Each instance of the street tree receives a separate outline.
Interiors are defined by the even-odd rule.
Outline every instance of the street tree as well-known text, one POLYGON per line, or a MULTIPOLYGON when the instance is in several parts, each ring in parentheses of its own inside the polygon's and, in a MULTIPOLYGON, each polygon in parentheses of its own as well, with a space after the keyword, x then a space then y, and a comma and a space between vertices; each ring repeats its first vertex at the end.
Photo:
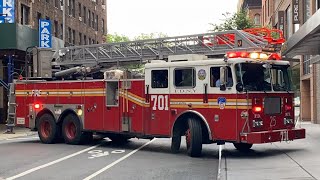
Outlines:
POLYGON ((213 27, 209 31, 217 32, 218 31, 237 30, 241 30, 254 27, 254 23, 253 22, 247 15, 246 11, 239 11, 239 12, 232 14, 231 14, 228 12, 222 14, 224 17, 223 22, 219 24, 215 24, 211 23, 209 24, 213 27))
POLYGON ((108 34, 106 35, 106 39, 107 43, 123 42, 129 41, 130 40, 128 36, 122 35, 120 35, 116 33, 112 34, 108 34))

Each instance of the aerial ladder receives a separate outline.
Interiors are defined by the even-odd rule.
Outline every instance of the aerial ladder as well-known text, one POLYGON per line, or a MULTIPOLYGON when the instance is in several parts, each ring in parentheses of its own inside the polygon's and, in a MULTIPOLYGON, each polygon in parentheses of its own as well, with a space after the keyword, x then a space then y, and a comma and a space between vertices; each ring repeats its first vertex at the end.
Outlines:
MULTIPOLYGON (((142 40, 124 42, 100 44, 76 46, 65 47, 54 51, 43 49, 36 49, 33 58, 32 73, 26 72, 32 76, 24 78, 27 80, 44 79, 48 80, 56 78, 60 78, 72 74, 81 74, 92 73, 116 66, 118 68, 125 65, 139 64, 143 64, 151 60, 167 60, 169 55, 194 54, 201 54, 209 57, 220 56, 224 56, 227 52, 236 51, 260 52, 265 50, 274 51, 282 44, 283 36, 278 39, 271 38, 271 30, 269 31, 264 28, 257 28, 245 30, 234 30, 191 35, 142 40)), ((15 104, 9 102, 14 101, 14 85, 10 86, 9 98, 8 117, 7 122, 10 127, 14 124, 15 104)))

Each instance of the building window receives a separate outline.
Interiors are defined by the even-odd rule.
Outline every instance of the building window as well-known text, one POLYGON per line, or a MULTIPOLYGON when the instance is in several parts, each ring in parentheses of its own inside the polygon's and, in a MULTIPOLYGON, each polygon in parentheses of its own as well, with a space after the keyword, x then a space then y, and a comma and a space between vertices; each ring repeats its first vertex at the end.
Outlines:
POLYGON ((84 37, 84 44, 87 45, 87 38, 85 34, 84 37))
POLYGON ((311 9, 310 0, 304 0, 304 22, 306 22, 311 16, 311 9))
POLYGON ((292 29, 292 11, 291 6, 287 6, 289 7, 286 9, 286 27, 287 25, 286 32, 286 39, 287 39, 292 36, 292 32, 293 34, 292 29))
POLYGON ((88 39, 88 43, 90 46, 91 42, 91 38, 88 39))
POLYGON ((102 27, 101 25, 102 29, 102 32, 104 35, 105 31, 105 23, 103 18, 102 21, 102 27))
POLYGON ((311 60, 310 61, 311 57, 310 55, 304 55, 303 58, 303 75, 305 75, 310 74, 310 70, 311 60))
POLYGON ((30 7, 27 6, 23 4, 21 4, 21 17, 20 21, 22 25, 29 25, 29 19, 30 11, 30 7))
POLYGON ((255 14, 254 17, 254 24, 256 25, 260 25, 260 14, 255 14))
POLYGON ((79 17, 82 17, 82 8, 81 3, 78 3, 79 13, 79 17))
POLYGON ((55 2, 55 7, 58 8, 59 8, 60 3, 59 0, 54 0, 55 2))
POLYGON ((91 12, 92 11, 88 10, 88 15, 87 15, 89 27, 91 27, 91 12))
POLYGON ((98 27, 98 15, 96 15, 95 22, 95 27, 96 29, 94 30, 98 31, 99 30, 98 27))
POLYGON ((71 28, 68 28, 68 42, 71 43, 72 41, 71 42, 72 39, 71 38, 72 34, 71 36, 72 31, 71 28))
POLYGON ((94 24, 95 18, 94 12, 92 12, 91 25, 92 28, 95 28, 94 24))
POLYGON ((79 32, 79 45, 82 45, 82 33, 79 32))
POLYGON ((72 29, 72 44, 75 45, 75 34, 76 34, 74 29, 73 31, 72 29))
POLYGON ((41 13, 37 12, 37 18, 38 28, 39 26, 39 21, 42 17, 41 13))
POLYGON ((86 25, 86 15, 87 11, 85 6, 83 6, 83 21, 86 25))
POLYGON ((61 24, 60 27, 61 30, 60 35, 60 39, 63 39, 63 24, 61 24))
POLYGON ((68 0, 68 13, 71 17, 72 10, 71 5, 71 0, 68 0))
POLYGON ((54 36, 57 37, 58 37, 59 33, 59 26, 58 28, 59 24, 58 26, 58 21, 54 21, 54 36))
POLYGON ((72 16, 75 17, 75 7, 76 3, 75 5, 75 0, 71 0, 72 4, 71 3, 72 9, 72 16))

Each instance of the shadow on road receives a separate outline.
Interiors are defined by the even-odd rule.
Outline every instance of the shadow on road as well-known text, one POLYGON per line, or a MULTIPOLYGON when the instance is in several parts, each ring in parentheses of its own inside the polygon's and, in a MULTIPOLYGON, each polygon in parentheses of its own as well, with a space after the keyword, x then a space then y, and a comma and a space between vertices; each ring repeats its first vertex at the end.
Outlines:
POLYGON ((291 149, 280 149, 274 146, 274 148, 270 148, 261 150, 258 150, 252 149, 247 152, 241 152, 235 149, 234 150, 229 149, 223 150, 223 155, 229 158, 238 159, 258 158, 261 158, 275 156, 283 155, 284 153, 288 153, 286 154, 293 152, 305 151, 306 150, 301 148, 291 149))

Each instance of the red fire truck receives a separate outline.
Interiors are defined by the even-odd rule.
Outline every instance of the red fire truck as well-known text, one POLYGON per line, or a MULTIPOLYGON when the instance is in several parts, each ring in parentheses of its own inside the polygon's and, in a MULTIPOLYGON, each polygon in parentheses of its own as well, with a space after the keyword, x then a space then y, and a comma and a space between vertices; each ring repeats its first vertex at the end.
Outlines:
POLYGON ((244 151, 249 150, 253 144, 287 141, 305 138, 305 129, 295 128, 293 101, 294 97, 292 89, 290 65, 288 61, 281 60, 278 54, 261 52, 270 44, 262 37, 256 36, 244 31, 230 31, 150 40, 61 48, 50 57, 51 50, 36 50, 33 62, 31 75, 11 84, 9 101, 8 124, 13 123, 17 126, 27 127, 34 131, 38 131, 40 139, 43 143, 53 143, 62 138, 68 144, 80 144, 92 139, 93 134, 102 134, 114 141, 123 142, 134 137, 150 139, 155 137, 166 138, 172 138, 171 148, 174 153, 180 151, 181 137, 185 136, 188 154, 193 157, 201 156, 202 144, 232 142, 237 150, 244 151), (120 68, 138 63, 144 64, 144 73, 136 73, 132 70, 120 68), (212 40, 210 44, 203 42, 204 38, 212 40), (233 40, 227 39, 231 33, 233 40), (225 42, 216 44, 217 40, 225 42))

